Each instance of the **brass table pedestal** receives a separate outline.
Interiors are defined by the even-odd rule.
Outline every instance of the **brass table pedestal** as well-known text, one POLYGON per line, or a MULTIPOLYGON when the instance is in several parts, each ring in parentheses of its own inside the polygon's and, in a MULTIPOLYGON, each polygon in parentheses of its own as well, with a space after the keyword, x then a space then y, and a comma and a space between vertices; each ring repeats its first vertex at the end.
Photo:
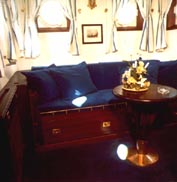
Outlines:
POLYGON ((127 160, 131 163, 137 166, 143 167, 153 164, 157 162, 159 158, 158 153, 149 146, 147 141, 142 140, 138 140, 136 144, 136 148, 130 148, 128 151, 128 153, 127 160))

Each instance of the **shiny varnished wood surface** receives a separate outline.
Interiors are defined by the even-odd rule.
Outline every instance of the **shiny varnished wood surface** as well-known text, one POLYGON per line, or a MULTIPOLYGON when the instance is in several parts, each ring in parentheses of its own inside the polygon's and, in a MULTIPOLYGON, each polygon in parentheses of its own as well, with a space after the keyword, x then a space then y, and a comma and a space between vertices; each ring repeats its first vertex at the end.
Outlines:
POLYGON ((123 86, 121 85, 118 86, 113 89, 113 94, 119 97, 128 101, 140 103, 151 103, 162 102, 166 102, 170 100, 175 99, 177 98, 177 90, 171 87, 163 85, 155 84, 151 84, 148 90, 147 91, 137 92, 127 91, 122 89, 123 86), (158 88, 164 88, 170 91, 168 92, 170 93, 164 94, 158 92, 158 88))
POLYGON ((0 92, 0 148, 1 146, 0 153, 0 181, 9 182, 23 182, 23 170, 24 156, 25 150, 30 152, 29 147, 32 142, 30 138, 32 138, 31 135, 27 136, 30 130, 30 116, 29 109, 28 96, 27 83, 25 77, 20 72, 16 72, 10 79, 3 89, 0 92))
POLYGON ((166 106, 165 108, 166 103, 171 101, 172 100, 177 98, 177 90, 171 87, 157 84, 151 84, 151 85, 147 91, 137 92, 123 90, 122 85, 118 86, 113 89, 113 94, 120 98, 125 99, 130 107, 130 113, 127 112, 127 115, 130 115, 132 126, 132 136, 134 136, 136 141, 136 146, 135 144, 134 148, 129 148, 128 153, 127 160, 133 164, 137 166, 144 167, 155 163, 159 160, 159 156, 157 152, 149 145, 148 136, 152 128, 152 124, 157 120, 158 120, 158 116, 163 115, 163 110, 165 113, 166 109, 166 106), (166 94, 165 91, 169 91, 166 94), (161 88, 160 92, 159 88, 161 88))

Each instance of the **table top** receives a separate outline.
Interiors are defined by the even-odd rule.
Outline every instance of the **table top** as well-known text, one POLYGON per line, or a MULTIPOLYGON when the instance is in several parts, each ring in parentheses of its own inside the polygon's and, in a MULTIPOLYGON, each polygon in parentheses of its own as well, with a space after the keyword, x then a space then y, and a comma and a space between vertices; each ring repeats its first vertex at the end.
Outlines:
POLYGON ((177 90, 174 88, 168 86, 157 84, 151 84, 148 90, 144 91, 136 92, 138 91, 130 91, 124 90, 122 85, 120 85, 114 88, 113 90, 113 94, 116 96, 126 100, 129 101, 143 103, 166 102, 170 101, 177 98, 177 90))

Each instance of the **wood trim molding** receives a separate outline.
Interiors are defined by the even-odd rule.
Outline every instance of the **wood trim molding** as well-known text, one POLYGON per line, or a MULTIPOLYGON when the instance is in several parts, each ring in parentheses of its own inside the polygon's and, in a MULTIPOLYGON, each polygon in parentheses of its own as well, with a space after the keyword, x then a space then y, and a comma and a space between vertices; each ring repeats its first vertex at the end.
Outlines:
POLYGON ((177 29, 177 24, 175 24, 176 18, 176 14, 175 16, 174 9, 176 5, 177 7, 177 0, 173 0, 170 8, 167 16, 167 30, 177 29))
POLYGON ((67 17, 66 19, 67 23, 66 27, 39 27, 38 20, 38 16, 35 20, 36 25, 37 29, 37 30, 39 33, 54 32, 69 32, 70 26, 70 21, 67 17))

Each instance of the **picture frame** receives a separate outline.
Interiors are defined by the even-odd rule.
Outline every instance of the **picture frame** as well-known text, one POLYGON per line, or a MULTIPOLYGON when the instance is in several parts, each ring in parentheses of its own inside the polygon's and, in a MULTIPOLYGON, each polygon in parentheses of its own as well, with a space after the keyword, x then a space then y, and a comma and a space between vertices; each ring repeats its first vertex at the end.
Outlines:
POLYGON ((103 43, 103 25, 101 24, 82 24, 82 43, 85 44, 99 44, 103 43))

